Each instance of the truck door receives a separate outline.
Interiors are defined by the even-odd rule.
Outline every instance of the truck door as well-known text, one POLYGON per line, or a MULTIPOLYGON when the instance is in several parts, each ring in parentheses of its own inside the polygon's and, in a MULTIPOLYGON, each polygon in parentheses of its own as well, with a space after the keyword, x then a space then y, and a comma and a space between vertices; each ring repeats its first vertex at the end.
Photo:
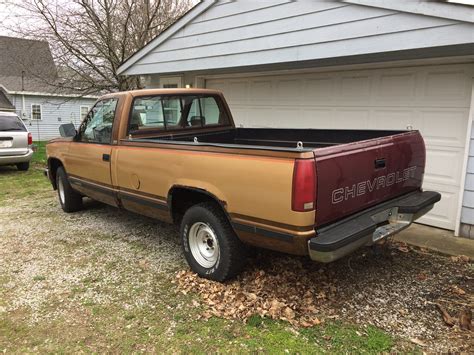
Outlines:
POLYGON ((94 199, 113 205, 117 205, 116 193, 112 187, 111 176, 111 166, 112 136, 113 124, 116 118, 116 110, 118 102, 118 98, 107 98, 97 102, 88 114, 80 126, 78 133, 74 140, 70 145, 65 160, 66 171, 70 182, 73 188, 94 199))

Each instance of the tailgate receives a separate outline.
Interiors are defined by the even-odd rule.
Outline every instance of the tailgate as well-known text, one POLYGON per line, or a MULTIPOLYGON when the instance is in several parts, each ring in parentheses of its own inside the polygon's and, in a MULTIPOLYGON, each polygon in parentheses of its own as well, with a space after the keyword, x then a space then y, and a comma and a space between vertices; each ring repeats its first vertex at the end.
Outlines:
POLYGON ((12 156, 23 155, 28 152, 28 132, 4 131, 0 131, 0 156, 12 156))
POLYGON ((411 131, 389 136, 325 148, 315 149, 317 185, 316 225, 320 226, 396 197, 421 188, 425 163, 425 149, 423 139, 418 131, 411 131))

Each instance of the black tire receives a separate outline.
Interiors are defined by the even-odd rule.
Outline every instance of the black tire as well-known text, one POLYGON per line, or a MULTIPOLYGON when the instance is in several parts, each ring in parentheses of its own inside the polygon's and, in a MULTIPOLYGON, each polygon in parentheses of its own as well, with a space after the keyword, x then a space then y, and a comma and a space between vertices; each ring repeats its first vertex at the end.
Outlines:
POLYGON ((28 162, 25 162, 21 163, 17 163, 16 166, 19 171, 27 171, 29 169, 30 163, 28 162))
MULTIPOLYGON (((247 254, 247 250, 244 244, 238 239, 227 218, 223 212, 217 204, 210 202, 195 205, 189 208, 185 213, 182 220, 180 229, 183 251, 187 261, 192 270, 197 273, 201 277, 221 282, 233 277, 240 273, 246 264, 247 254), (197 228, 205 228, 204 234, 208 231, 213 233, 212 238, 217 238, 217 243, 213 244, 219 251, 217 259, 213 265, 203 265, 204 262, 197 260, 203 256, 196 256, 197 250, 191 248, 194 238, 189 236, 196 234, 191 231, 197 228)), ((205 241, 203 245, 206 246, 205 241)))
POLYGON ((70 213, 78 211, 82 209, 82 196, 77 192, 73 190, 69 182, 66 174, 63 168, 59 167, 56 173, 56 183, 58 194, 59 201, 64 212, 70 213), (64 191, 63 195, 60 194, 64 191))

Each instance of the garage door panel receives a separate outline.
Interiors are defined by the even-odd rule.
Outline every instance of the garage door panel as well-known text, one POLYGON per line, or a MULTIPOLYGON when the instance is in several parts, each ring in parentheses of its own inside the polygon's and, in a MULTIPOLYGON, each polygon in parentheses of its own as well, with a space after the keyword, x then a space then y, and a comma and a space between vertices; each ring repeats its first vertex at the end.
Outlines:
POLYGON ((462 159, 463 151, 458 149, 453 149, 449 150, 441 147, 439 148, 426 146, 426 154, 425 181, 435 183, 449 185, 455 187, 459 187, 462 164, 463 160, 462 159))
POLYGON ((402 101, 404 103, 411 102, 415 99, 416 81, 416 75, 412 72, 404 72, 400 73, 389 73, 380 75, 378 90, 376 90, 375 95, 380 104, 388 103, 391 104, 402 101), (384 101, 382 103, 378 100, 384 101))
POLYGON ((226 92, 229 92, 229 101, 233 104, 246 104, 248 99, 248 91, 249 85, 248 81, 241 80, 243 81, 232 81, 227 84, 226 92))
POLYGON ((369 126, 369 121, 370 113, 368 109, 354 108, 347 108, 345 109, 336 109, 334 119, 330 120, 337 126, 334 128, 347 129, 367 129, 369 126))
POLYGON ((459 197, 459 191, 471 93, 471 79, 474 73, 470 65, 454 65, 427 66, 366 70, 273 75, 226 79, 220 78, 207 81, 208 87, 223 90, 232 110, 237 124, 241 123, 249 127, 270 127, 338 129, 386 129, 403 130, 409 127, 420 130, 425 140, 427 153, 424 188, 438 191, 443 195, 442 200, 422 221, 427 224, 454 230, 459 197))
POLYGON ((206 84, 206 88, 215 90, 228 91, 227 89, 226 82, 228 81, 224 80, 214 80, 210 81, 207 81, 206 84))
POLYGON ((424 88, 423 96, 422 100, 431 103, 435 102, 439 105, 452 105, 464 107, 468 107, 471 95, 470 78, 466 75, 466 71, 462 69, 453 69, 451 70, 442 69, 435 71, 430 71, 426 74, 423 88, 424 88))
POLYGON ((405 130, 409 126, 415 127, 419 125, 420 119, 414 117, 413 110, 397 109, 378 109, 371 112, 371 121, 372 127, 377 129, 400 130, 405 130))
POLYGON ((425 184, 424 188, 427 190, 432 190, 437 191, 442 195, 441 199, 428 214, 419 219, 418 222, 425 224, 432 225, 442 228, 449 229, 453 229, 453 220, 455 220, 456 216, 458 197, 458 192, 450 191, 446 191, 442 189, 446 187, 442 185, 430 184, 425 184))
POLYGON ((325 106, 332 103, 336 101, 335 91, 336 79, 333 77, 322 77, 320 78, 313 78, 305 80, 304 101, 310 102, 314 105, 323 105, 325 106))
POLYGON ((249 101, 257 103, 260 105, 272 105, 274 101, 273 86, 273 82, 270 80, 256 80, 250 82, 249 89, 249 101))
POLYGON ((276 101, 282 104, 288 104, 292 105, 297 103, 302 100, 302 84, 300 79, 293 79, 291 80, 278 80, 276 87, 276 93, 275 97, 276 101))
POLYGON ((358 104, 363 105, 367 105, 370 100, 370 80, 369 76, 343 76, 341 79, 341 84, 340 97, 344 100, 350 102, 357 101, 358 104))
POLYGON ((297 128, 304 128, 304 123, 299 119, 300 115, 298 108, 294 107, 279 107, 278 110, 275 110, 271 113, 272 117, 271 127, 287 127, 291 126, 297 128))
MULTIPOLYGON (((303 108, 301 111, 301 116, 305 123, 304 128, 313 128, 315 124, 322 129, 328 129, 335 128, 334 125, 335 110, 331 108, 303 108)), ((299 120, 295 118, 296 121, 299 120)))
POLYGON ((466 127, 466 118, 468 114, 467 110, 447 110, 438 109, 434 110, 428 109, 421 109, 419 114, 423 122, 420 129, 427 144, 431 144, 442 145, 448 147, 465 147, 466 127))
POLYGON ((232 109, 232 115, 235 121, 235 125, 238 126, 242 125, 247 127, 250 125, 251 121, 249 118, 249 113, 248 115, 249 110, 246 108, 240 108, 236 107, 232 109))

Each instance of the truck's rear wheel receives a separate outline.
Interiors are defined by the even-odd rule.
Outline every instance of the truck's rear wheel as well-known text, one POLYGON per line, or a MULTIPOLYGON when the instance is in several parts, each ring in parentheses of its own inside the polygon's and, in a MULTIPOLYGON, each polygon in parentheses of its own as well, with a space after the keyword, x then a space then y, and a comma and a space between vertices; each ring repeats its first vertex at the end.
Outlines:
POLYGON ((186 211, 182 220, 180 233, 181 234, 183 249, 186 259, 192 270, 202 277, 217 281, 223 281, 236 275, 242 270, 245 265, 246 257, 246 248, 236 235, 223 212, 213 203, 202 203, 191 207, 186 211))
POLYGON ((73 190, 67 178, 67 176, 63 168, 59 167, 56 173, 56 184, 60 203, 63 210, 68 213, 72 212, 76 212, 82 208, 82 197, 80 194, 73 190))

